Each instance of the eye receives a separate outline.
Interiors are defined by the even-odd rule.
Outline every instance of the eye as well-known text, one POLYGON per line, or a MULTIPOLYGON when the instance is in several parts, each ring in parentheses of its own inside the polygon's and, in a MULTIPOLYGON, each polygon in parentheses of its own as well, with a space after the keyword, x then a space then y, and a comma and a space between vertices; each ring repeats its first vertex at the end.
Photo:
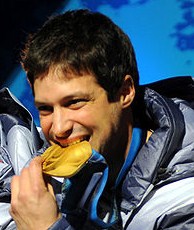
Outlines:
POLYGON ((40 105, 42 106, 37 106, 37 108, 39 112, 40 115, 47 115, 53 112, 53 108, 50 106, 44 105, 40 105))
POLYGON ((89 101, 86 99, 81 98, 79 99, 75 99, 68 101, 70 102, 65 103, 65 106, 71 109, 78 109, 84 106, 89 101))

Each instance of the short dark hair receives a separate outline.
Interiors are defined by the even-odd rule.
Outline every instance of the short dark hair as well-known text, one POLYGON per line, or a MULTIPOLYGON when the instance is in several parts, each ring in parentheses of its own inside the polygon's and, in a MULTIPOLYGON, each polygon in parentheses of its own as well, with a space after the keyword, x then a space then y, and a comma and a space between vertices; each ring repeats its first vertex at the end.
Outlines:
POLYGON ((21 56, 22 58, 22 67, 26 70, 28 79, 33 87, 34 81, 39 75, 48 71, 50 66, 61 65, 64 71, 72 71, 75 73, 80 74, 86 72, 93 74, 96 78, 99 84, 107 91, 109 99, 113 99, 122 84, 124 77, 128 74, 132 76, 136 88, 139 84, 139 77, 135 54, 133 47, 128 36, 115 24, 106 16, 100 13, 82 9, 80 10, 76 10, 68 11, 62 14, 53 16, 32 36, 28 40, 21 56))

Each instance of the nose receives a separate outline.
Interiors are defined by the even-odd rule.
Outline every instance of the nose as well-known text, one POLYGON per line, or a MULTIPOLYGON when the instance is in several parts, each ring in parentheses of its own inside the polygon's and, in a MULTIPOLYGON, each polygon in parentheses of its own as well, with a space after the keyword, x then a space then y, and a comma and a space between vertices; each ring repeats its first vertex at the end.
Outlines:
POLYGON ((66 108, 56 108, 58 109, 54 109, 52 117, 52 133, 54 137, 54 138, 57 142, 59 139, 65 139, 69 136, 71 135, 73 128, 73 121, 69 118, 71 117, 66 108))

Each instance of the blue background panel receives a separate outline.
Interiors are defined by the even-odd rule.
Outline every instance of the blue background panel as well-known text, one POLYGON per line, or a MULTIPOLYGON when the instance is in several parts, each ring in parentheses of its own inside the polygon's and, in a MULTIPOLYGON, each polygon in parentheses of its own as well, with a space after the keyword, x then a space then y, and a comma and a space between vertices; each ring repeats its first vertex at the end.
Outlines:
MULTIPOLYGON (((86 8, 106 14, 108 16, 128 34, 135 48, 140 75, 140 84, 143 84, 152 82, 166 78, 177 76, 183 76, 194 75, 194 0, 97 0, 75 0, 73 1, 64 1, 57 10, 57 12, 61 12, 74 9, 86 8)), ((38 124, 38 117, 37 112, 33 105, 31 91, 26 79, 25 74, 19 65, 13 70, 9 79, 5 85, 10 88, 11 92, 15 94, 30 111, 34 115, 36 123, 38 124)))

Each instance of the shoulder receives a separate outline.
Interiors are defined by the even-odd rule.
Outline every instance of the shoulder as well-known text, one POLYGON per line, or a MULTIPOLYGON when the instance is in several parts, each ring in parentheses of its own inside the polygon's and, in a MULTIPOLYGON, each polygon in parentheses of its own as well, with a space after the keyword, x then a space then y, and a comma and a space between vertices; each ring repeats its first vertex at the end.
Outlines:
POLYGON ((169 230, 174 229, 179 230, 183 229, 187 230, 194 229, 194 204, 187 204, 183 206, 178 208, 172 212, 167 212, 166 214, 159 218, 157 223, 156 224, 156 229, 167 229, 169 230))
POLYGON ((163 186, 157 189, 153 189, 147 196, 136 212, 126 229, 142 229, 146 230, 155 229, 168 229, 177 230, 182 229, 183 225, 191 223, 193 224, 193 228, 184 228, 187 229, 194 229, 194 198, 193 194, 194 188, 194 177, 188 178, 173 182, 163 186))

